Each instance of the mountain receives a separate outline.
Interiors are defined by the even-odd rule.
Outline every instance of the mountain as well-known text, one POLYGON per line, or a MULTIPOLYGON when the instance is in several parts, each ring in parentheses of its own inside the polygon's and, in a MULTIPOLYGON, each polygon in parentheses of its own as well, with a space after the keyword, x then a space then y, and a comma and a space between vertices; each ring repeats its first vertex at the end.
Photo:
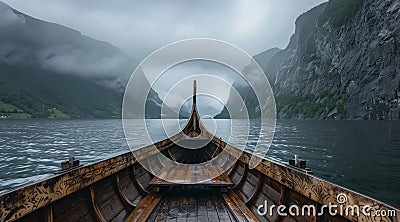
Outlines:
POLYGON ((256 61, 261 61, 261 63, 259 63, 260 67, 264 70, 267 68, 270 62, 274 57, 277 53, 281 52, 282 50, 278 48, 272 48, 270 49, 265 51, 258 54, 253 57, 256 61))
MULTIPOLYGON (((83 35, 77 31, 63 26, 39 20, 19 12, 0 1, 0 116, 5 116, 57 117, 56 113, 62 113, 64 117, 79 118, 105 118, 120 117, 123 93, 128 80, 138 62, 128 56, 115 47, 108 43, 92 39, 83 35), (14 110, 7 110, 1 107, 15 107, 14 110)), ((155 91, 151 90, 147 102, 148 111, 145 115, 152 119, 160 116, 160 105, 161 101, 155 91)), ((141 79, 143 88, 150 86, 144 75, 141 79)))
MULTIPOLYGON (((259 118, 261 113, 259 108, 259 104, 256 98, 255 92, 249 87, 248 83, 243 80, 237 80, 233 83, 232 87, 237 91, 238 95, 232 90, 231 91, 228 99, 227 104, 220 113, 213 118, 220 119, 227 119, 232 118, 227 109, 227 106, 238 111, 237 116, 241 116, 243 119, 247 116, 245 112, 247 108, 249 118, 259 118), (242 107, 242 99, 244 103, 246 107, 242 107)), ((253 58, 257 61, 264 61, 264 63, 259 63, 260 67, 265 70, 269 62, 275 55, 281 51, 279 48, 272 48, 257 55, 253 58)))
POLYGON ((254 57, 264 70, 273 88, 276 99, 278 118, 317 119, 399 119, 400 89, 400 29, 400 0, 385 1, 369 0, 332 0, 328 2, 318 6, 303 14, 296 21, 296 30, 287 47, 274 55, 271 59, 264 59, 258 55, 254 57))
POLYGON ((227 103, 227 104, 219 114, 213 118, 220 119, 227 119, 232 118, 227 108, 227 106, 240 112, 239 116, 245 117, 246 115, 245 113, 247 108, 248 116, 250 118, 259 118, 261 113, 259 109, 258 102, 256 99, 256 95, 252 89, 245 84, 238 82, 240 81, 235 81, 232 86, 237 91, 238 95, 231 90, 227 103), (242 99, 246 107, 242 106, 242 99))

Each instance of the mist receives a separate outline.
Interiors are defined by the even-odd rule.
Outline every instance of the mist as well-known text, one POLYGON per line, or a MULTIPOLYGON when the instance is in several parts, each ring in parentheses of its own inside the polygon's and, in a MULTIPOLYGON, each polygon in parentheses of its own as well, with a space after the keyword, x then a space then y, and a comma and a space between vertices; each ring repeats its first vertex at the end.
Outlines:
POLYGON ((120 89, 124 87, 133 70, 138 62, 125 54, 122 51, 108 43, 95 40, 82 35, 77 31, 55 24, 43 22, 15 11, 0 1, 0 62, 6 65, 33 66, 40 66, 41 69, 51 71, 55 74, 71 74, 88 79, 92 79, 105 86, 116 89, 120 89))

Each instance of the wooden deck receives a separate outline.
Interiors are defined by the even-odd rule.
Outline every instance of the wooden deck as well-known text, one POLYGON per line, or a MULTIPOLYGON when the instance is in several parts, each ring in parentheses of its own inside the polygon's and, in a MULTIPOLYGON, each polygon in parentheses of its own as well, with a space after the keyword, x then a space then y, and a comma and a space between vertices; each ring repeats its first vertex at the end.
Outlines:
POLYGON ((162 198, 149 194, 147 198, 136 208, 128 218, 127 221, 208 221, 212 222, 217 221, 258 221, 254 214, 250 210, 233 192, 228 192, 227 194, 223 194, 210 190, 193 190, 191 193, 184 189, 174 188, 169 192, 164 194, 162 198))
POLYGON ((181 133, 152 145, 87 166, 74 169, 0 195, 0 221, 44 222, 69 221, 163 221, 253 221, 280 222, 287 221, 322 222, 365 221, 378 222, 385 221, 400 222, 400 211, 383 203, 291 168, 265 159, 256 168, 250 169, 249 165, 253 154, 231 146, 208 132, 201 123, 196 108, 196 88, 194 83, 194 94, 191 118, 181 133), (362 214, 358 217, 350 215, 332 216, 326 211, 321 215, 314 215, 279 217, 275 207, 270 214, 262 216, 257 213, 257 207, 266 203, 277 205, 283 205, 287 207, 295 205, 300 207, 305 205, 318 207, 330 203, 337 203, 337 194, 345 194, 348 198, 346 204, 355 205, 371 206, 371 215, 366 216, 362 214), (199 149, 187 149, 175 144, 174 140, 184 140, 192 136, 194 144, 206 137, 211 138, 210 143, 199 149), (179 164, 175 166, 166 167, 156 154, 160 152, 166 157, 179 164), (226 160, 213 161, 217 165, 205 165, 224 150, 226 160), (239 159, 226 173, 222 173, 221 165, 226 166, 239 159), (398 215, 375 216, 378 211, 393 212, 398 215), (154 178, 153 172, 160 172, 166 180, 154 178), (145 167, 150 165, 154 167, 150 171, 145 167), (186 165, 184 164, 200 164, 204 165, 186 165))
POLYGON ((169 166, 161 168, 160 175, 166 179, 155 177, 148 183, 153 187, 161 187, 168 188, 156 193, 150 193, 143 199, 126 220, 128 221, 257 221, 256 217, 240 198, 233 192, 225 188, 233 187, 233 183, 221 167, 214 165, 179 165, 177 166, 169 166), (222 194, 218 189, 224 190, 222 194))
POLYGON ((158 187, 165 186, 171 186, 194 185, 200 185, 215 187, 228 187, 234 185, 230 179, 220 166, 212 165, 179 165, 177 166, 167 166, 162 168, 159 174, 163 179, 155 177, 150 181, 150 185, 158 187))

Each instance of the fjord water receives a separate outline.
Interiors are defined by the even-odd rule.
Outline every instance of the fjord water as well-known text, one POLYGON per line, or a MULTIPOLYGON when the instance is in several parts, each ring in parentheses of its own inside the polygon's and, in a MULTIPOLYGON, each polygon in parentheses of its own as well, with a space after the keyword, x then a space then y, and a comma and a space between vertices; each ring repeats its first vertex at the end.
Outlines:
MULTIPOLYGON (((266 157, 277 161, 286 162, 296 154, 307 161, 308 166, 313 170, 316 176, 385 202, 400 209, 400 121, 330 121, 312 120, 308 121, 294 120, 279 120, 277 124, 274 139, 266 157)), ((50 176, 59 169, 60 162, 66 160, 72 154, 86 165, 129 151, 124 134, 121 120, 0 120, 0 191, 4 192, 25 184, 50 176)), ((157 141, 166 138, 160 120, 147 120, 147 127, 153 140, 157 141)), ((216 135, 225 140, 229 140, 230 128, 230 120, 217 120, 216 135)), ((145 129, 139 127, 128 134, 135 138, 137 148, 147 144, 144 139, 145 129)), ((249 140, 257 140, 259 130, 256 126, 251 126, 249 140)), ((261 134, 259 142, 263 145, 265 140, 261 134)), ((248 150, 256 141, 250 141, 248 150)))

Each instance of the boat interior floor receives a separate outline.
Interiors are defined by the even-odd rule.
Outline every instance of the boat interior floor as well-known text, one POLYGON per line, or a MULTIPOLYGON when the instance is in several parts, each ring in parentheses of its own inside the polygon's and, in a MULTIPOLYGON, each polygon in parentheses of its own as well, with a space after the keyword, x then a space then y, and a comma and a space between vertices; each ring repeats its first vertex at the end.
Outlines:
POLYGON ((150 181, 151 191, 136 207, 126 221, 225 221, 257 221, 256 217, 252 213, 241 199, 233 192, 228 188, 234 185, 228 176, 221 167, 213 165, 178 165, 176 166, 165 166, 160 170, 160 174, 166 180, 155 177, 150 181))
POLYGON ((256 217, 238 196, 233 192, 229 190, 225 193, 221 193, 219 189, 215 189, 215 187, 199 187, 175 186, 157 193, 150 193, 144 198, 130 215, 126 221, 258 221, 256 217))

